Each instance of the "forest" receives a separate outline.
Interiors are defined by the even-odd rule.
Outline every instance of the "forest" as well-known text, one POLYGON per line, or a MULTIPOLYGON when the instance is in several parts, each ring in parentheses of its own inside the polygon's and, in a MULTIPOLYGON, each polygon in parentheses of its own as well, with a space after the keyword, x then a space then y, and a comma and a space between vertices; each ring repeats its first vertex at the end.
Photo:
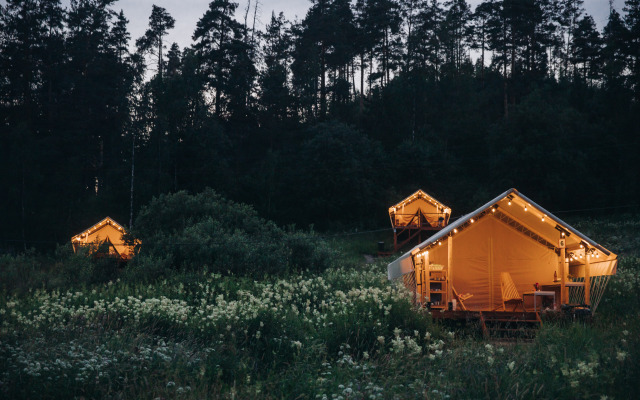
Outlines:
POLYGON ((387 227, 386 208, 420 187, 454 209, 456 215, 469 210, 512 186, 553 210, 604 210, 608 213, 637 209, 640 134, 640 0, 626 0, 619 13, 611 0, 609 17, 602 30, 584 10, 582 0, 486 0, 473 9, 465 0, 314 0, 303 19, 289 22, 282 13, 272 13, 265 27, 256 25, 256 10, 248 7, 239 21, 235 17, 239 4, 226 0, 213 0, 193 30, 193 45, 183 48, 166 40, 176 21, 163 7, 153 6, 145 35, 133 39, 127 29, 129 21, 114 0, 72 0, 67 8, 57 0, 7 0, 0 10, 0 252, 15 252, 30 248, 51 249, 107 215, 130 227, 142 207, 160 195, 185 191, 195 194, 209 188, 234 201, 249 204, 263 217, 278 223, 333 232, 387 227))

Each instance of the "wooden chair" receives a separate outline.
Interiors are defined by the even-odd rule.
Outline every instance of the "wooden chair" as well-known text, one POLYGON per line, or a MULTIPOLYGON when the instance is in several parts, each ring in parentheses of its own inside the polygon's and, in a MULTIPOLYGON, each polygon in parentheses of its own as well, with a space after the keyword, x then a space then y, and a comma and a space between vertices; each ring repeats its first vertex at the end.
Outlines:
POLYGON ((513 281, 509 272, 501 272, 501 289, 503 304, 503 311, 506 311, 506 304, 514 304, 513 312, 520 305, 524 308, 523 298, 518 291, 513 281))
POLYGON ((453 285, 451 287, 454 298, 456 299, 458 303, 460 308, 464 311, 468 311, 464 303, 464 301, 465 301, 470 298, 474 295, 469 293, 461 294, 460 296, 453 285))

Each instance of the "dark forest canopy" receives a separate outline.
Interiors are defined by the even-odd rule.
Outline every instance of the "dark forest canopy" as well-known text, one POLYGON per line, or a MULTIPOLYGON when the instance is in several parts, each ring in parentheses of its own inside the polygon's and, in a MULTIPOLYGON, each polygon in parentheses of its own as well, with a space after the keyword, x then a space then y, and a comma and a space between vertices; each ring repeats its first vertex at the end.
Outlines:
POLYGON ((186 190, 196 194, 208 186, 234 200, 252 204, 262 216, 283 224, 314 225, 322 230, 386 226, 386 207, 421 187, 460 213, 513 186, 553 210, 604 208, 614 211, 638 202, 640 100, 640 0, 626 0, 621 14, 612 9, 602 32, 584 11, 581 0, 487 0, 473 9, 463 0, 315 0, 303 20, 292 22, 275 13, 262 31, 257 29, 250 14, 242 23, 233 18, 237 4, 226 0, 214 0, 194 28, 192 47, 182 48, 165 40, 175 21, 164 8, 154 6, 143 38, 130 38, 124 13, 114 8, 116 0, 72 0, 69 8, 63 8, 58 0, 7 0, 0 12, 0 249, 20 249, 31 245, 54 246, 108 214, 127 226, 142 206, 161 194, 186 190))

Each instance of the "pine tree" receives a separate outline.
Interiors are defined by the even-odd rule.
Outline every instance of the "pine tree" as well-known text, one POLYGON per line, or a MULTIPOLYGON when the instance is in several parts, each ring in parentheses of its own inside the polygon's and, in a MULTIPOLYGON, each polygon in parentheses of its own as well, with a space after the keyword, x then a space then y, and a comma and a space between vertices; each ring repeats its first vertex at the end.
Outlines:
POLYGON ((592 85, 593 81, 598 79, 600 70, 600 55, 601 39, 595 25, 595 22, 591 16, 586 15, 577 22, 573 37, 573 46, 574 51, 572 57, 572 63, 577 67, 573 74, 592 85))
POLYGON ((175 20, 164 8, 153 5, 151 14, 149 18, 149 27, 143 36, 136 41, 136 45, 142 54, 149 52, 155 56, 157 60, 157 73, 162 80, 164 66, 163 57, 163 51, 166 47, 163 42, 163 40, 169 30, 174 28, 175 24, 175 20))
POLYGON ((224 115, 227 110, 228 98, 223 97, 230 89, 231 69, 233 63, 243 57, 240 53, 248 50, 242 42, 244 34, 243 26, 234 19, 235 11, 238 5, 227 0, 214 0, 209 4, 209 8, 198 22, 192 39, 197 42, 194 47, 202 63, 203 70, 207 77, 208 84, 214 92, 214 110, 218 116, 224 115))
POLYGON ((420 4, 420 9, 418 13, 417 22, 409 40, 412 44, 415 59, 413 69, 428 73, 431 76, 435 78, 439 76, 443 58, 441 30, 442 23, 444 16, 444 11, 436 0, 431 0, 430 2, 426 1, 420 4))
POLYGON ((640 0, 625 0, 625 5, 623 10, 626 14, 624 18, 628 35, 627 43, 626 47, 628 60, 628 67, 630 71, 630 84, 635 94, 636 100, 640 100, 640 0))
POLYGON ((6 234, 22 239, 25 250, 27 237, 38 237, 38 232, 32 229, 37 219, 54 217, 51 213, 59 203, 57 199, 48 204, 42 200, 41 189, 50 185, 51 169, 47 166, 56 162, 58 115, 63 87, 63 75, 61 66, 64 62, 63 31, 64 11, 57 0, 7 0, 4 6, 0 5, 0 78, 0 117, 3 127, 0 137, 0 170, 13 172, 0 174, 0 185, 5 188, 5 194, 0 201, 0 208, 4 211, 6 234))
POLYGON ((445 52, 445 61, 452 71, 458 72, 463 62, 468 60, 467 50, 468 50, 472 36, 471 16, 472 16, 468 3, 464 0, 448 0, 445 4, 446 9, 444 13, 444 17, 441 29, 441 35, 445 52))
POLYGON ((128 44, 131 38, 131 36, 128 31, 127 28, 129 21, 125 16, 123 10, 121 10, 117 17, 117 19, 112 28, 111 31, 110 41, 111 45, 115 50, 117 54, 119 62, 123 62, 125 57, 128 53, 128 44))
POLYGON ((273 12, 270 22, 266 27, 265 32, 261 35, 263 43, 262 48, 264 67, 259 76, 261 121, 269 125, 286 120, 292 111, 293 104, 289 84, 289 76, 292 46, 292 39, 288 27, 289 23, 282 12, 277 16, 273 12))
POLYGON ((602 53, 603 73, 604 83, 607 88, 621 87, 624 83, 624 73, 626 66, 627 43, 626 40, 629 34, 620 14, 611 6, 607 24, 603 30, 603 46, 602 53))

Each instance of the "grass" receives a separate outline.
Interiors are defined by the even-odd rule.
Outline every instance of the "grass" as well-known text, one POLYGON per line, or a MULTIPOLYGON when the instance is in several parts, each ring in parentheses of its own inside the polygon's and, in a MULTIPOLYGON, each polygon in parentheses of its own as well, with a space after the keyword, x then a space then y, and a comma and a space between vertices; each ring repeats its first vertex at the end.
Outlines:
MULTIPOLYGON (((545 324, 533 343, 504 345, 485 341, 471 332, 434 323, 427 312, 411 308, 407 291, 386 281, 386 261, 365 265, 361 254, 375 252, 377 242, 385 239, 388 232, 334 238, 333 246, 343 251, 343 267, 255 280, 240 276, 224 276, 206 271, 178 274, 146 284, 124 279, 96 285, 78 282, 49 286, 21 287, 16 292, 4 288, 0 298, 0 398, 211 398, 392 399, 396 398, 475 399, 640 398, 640 293, 638 239, 639 216, 617 219, 578 221, 575 226, 615 250, 623 247, 618 273, 611 281, 593 323, 559 321, 545 324)), ((26 255, 19 262, 37 269, 26 255)))

